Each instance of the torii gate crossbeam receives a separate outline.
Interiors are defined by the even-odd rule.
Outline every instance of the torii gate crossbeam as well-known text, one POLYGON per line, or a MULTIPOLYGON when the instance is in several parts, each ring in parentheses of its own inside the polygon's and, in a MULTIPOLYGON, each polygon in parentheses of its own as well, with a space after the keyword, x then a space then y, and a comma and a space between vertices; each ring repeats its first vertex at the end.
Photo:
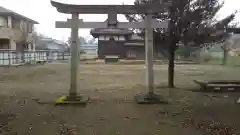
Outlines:
POLYGON ((141 97, 137 99, 139 103, 158 103, 162 102, 154 93, 154 87, 153 64, 153 28, 162 28, 166 29, 168 25, 168 21, 160 22, 152 19, 153 14, 162 12, 165 9, 158 8, 163 6, 162 4, 136 5, 71 5, 54 2, 52 0, 52 6, 56 7, 59 12, 64 13, 72 14, 72 18, 65 22, 63 20, 62 22, 56 21, 56 28, 71 28, 71 37, 72 41, 71 48, 72 46, 71 69, 71 82, 69 96, 69 100, 76 100, 77 94, 77 81, 78 61, 79 57, 77 41, 78 41, 78 28, 107 28, 111 27, 116 28, 145 28, 145 49, 146 61, 145 59, 146 67, 146 82, 148 94, 141 97), (146 14, 146 19, 142 22, 133 23, 123 22, 117 22, 117 14, 146 14), (80 20, 78 15, 81 13, 93 14, 108 14, 108 22, 84 22, 80 20))
POLYGON ((120 14, 139 14, 156 13, 160 13, 164 11, 169 7, 170 3, 162 3, 162 0, 151 0, 155 2, 156 3, 145 5, 79 5, 65 4, 57 2, 51 1, 52 6, 56 7, 58 11, 58 12, 68 14, 76 13, 81 14, 106 14, 114 12, 120 14))

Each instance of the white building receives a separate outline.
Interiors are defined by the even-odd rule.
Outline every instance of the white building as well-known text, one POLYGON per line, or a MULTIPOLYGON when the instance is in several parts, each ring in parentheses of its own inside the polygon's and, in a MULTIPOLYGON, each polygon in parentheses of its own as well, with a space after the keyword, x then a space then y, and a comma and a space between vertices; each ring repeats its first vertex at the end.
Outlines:
POLYGON ((81 46, 80 44, 80 49, 85 53, 81 55, 82 57, 83 58, 87 58, 85 59, 89 58, 91 59, 92 58, 97 58, 98 56, 98 45, 96 44, 82 44, 81 46))

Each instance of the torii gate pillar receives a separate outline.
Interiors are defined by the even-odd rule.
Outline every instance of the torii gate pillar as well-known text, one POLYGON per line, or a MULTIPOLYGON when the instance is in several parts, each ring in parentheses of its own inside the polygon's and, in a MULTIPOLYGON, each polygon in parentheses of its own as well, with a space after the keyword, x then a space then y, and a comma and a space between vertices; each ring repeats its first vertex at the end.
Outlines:
POLYGON ((152 14, 146 14, 145 19, 145 56, 146 74, 146 86, 147 94, 141 95, 137 95, 135 98, 136 102, 140 104, 156 104, 167 103, 167 101, 163 100, 162 97, 159 96, 154 93, 154 78, 153 61, 153 29, 151 26, 152 14))
POLYGON ((77 13, 72 13, 72 17, 71 32, 71 67, 70 80, 70 84, 69 95, 66 97, 59 97, 61 98, 57 99, 56 104, 77 104, 86 105, 89 99, 78 95, 77 93, 78 85, 77 80, 78 82, 78 72, 79 58, 80 60, 79 54, 80 56, 79 50, 80 48, 78 44, 78 32, 79 28, 78 24, 79 18, 79 14, 77 13))
POLYGON ((77 84, 78 86, 77 79, 78 73, 79 55, 78 50, 79 52, 78 39, 78 29, 79 31, 78 24, 79 14, 72 14, 72 18, 73 22, 71 30, 71 73, 70 84, 69 97, 76 97, 77 95, 77 91, 76 91, 78 87, 77 84))
POLYGON ((146 57, 145 55, 146 71, 147 69, 146 74, 146 82, 147 88, 149 95, 152 95, 154 92, 154 84, 153 67, 153 61, 152 63, 153 59, 153 28, 150 27, 150 24, 152 19, 152 15, 146 15, 145 24, 145 53, 146 57))

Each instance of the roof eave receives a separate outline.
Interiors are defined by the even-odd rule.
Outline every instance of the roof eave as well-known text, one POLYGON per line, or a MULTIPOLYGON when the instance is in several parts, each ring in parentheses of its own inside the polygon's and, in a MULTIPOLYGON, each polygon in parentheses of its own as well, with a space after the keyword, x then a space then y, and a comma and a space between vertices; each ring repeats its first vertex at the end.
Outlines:
POLYGON ((24 16, 17 13, 13 13, 14 16, 17 16, 21 18, 26 21, 30 22, 34 24, 38 24, 40 23, 36 21, 24 16))
POLYGON ((35 24, 39 24, 40 23, 36 21, 24 16, 17 13, 11 12, 13 13, 7 12, 5 13, 0 13, 0 15, 13 16, 15 16, 27 21, 35 24))

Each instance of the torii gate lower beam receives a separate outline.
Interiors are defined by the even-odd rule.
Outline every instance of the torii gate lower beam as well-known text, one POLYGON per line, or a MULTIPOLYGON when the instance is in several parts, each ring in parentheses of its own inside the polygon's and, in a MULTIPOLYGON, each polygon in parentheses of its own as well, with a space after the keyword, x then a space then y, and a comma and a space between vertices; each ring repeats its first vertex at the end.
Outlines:
MULTIPOLYGON (((81 19, 77 21, 78 25, 78 28, 109 28, 108 23, 106 22, 83 22, 83 20, 81 19)), ((139 22, 133 22, 135 23, 127 22, 118 22, 116 25, 117 28, 143 28, 147 27, 145 25, 146 19, 145 21, 139 22)), ((161 22, 154 20, 151 19, 150 23, 149 21, 150 28, 159 28, 166 29, 168 26, 168 21, 166 20, 162 22, 161 22)), ((66 20, 68 21, 56 21, 55 25, 57 29, 58 28, 71 28, 73 23, 73 20, 71 19, 66 20)))

